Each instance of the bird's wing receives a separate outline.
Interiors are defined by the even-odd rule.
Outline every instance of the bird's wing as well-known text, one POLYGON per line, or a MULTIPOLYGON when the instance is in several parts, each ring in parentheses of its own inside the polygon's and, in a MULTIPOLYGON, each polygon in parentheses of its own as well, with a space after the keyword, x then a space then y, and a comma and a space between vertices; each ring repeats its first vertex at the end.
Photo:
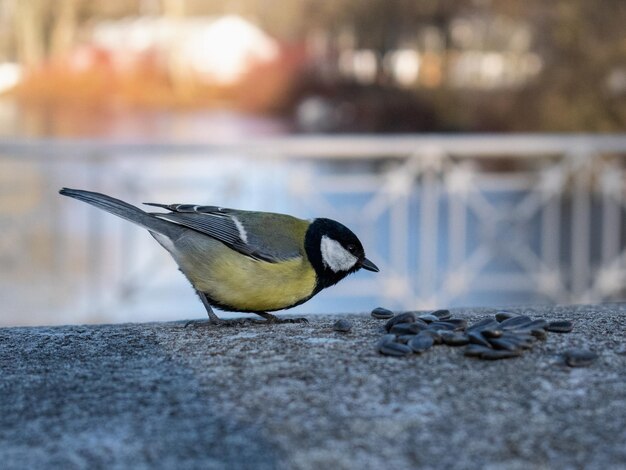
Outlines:
POLYGON ((157 217, 191 229, 211 237, 239 252, 255 259, 271 262, 277 262, 302 256, 304 251, 304 238, 309 222, 286 215, 262 212, 253 212, 222 208, 214 206, 206 206, 186 204, 177 204, 167 205, 151 203, 146 204, 167 209, 170 213, 151 213, 157 217))

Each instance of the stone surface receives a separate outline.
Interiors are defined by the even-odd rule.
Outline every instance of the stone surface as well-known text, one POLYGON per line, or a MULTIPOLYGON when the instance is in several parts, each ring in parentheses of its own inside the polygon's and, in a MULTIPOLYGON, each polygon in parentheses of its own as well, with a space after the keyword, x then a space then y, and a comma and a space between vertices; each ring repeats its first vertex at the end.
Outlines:
MULTIPOLYGON (((339 335, 331 329, 338 316, 309 316, 310 324, 249 325, 242 327, 182 328, 183 323, 166 323, 0 329, 0 456, 3 468, 222 468, 255 469, 506 468, 621 468, 626 460, 626 357, 623 353, 626 318, 626 305, 615 305, 514 309, 535 318, 575 320, 572 334, 552 334, 518 358, 489 362, 463 356, 463 348, 436 346, 422 354, 399 358, 380 355, 375 349, 386 321, 355 315, 347 316, 354 324, 350 335, 339 335), (586 368, 565 367, 559 354, 572 347, 597 351, 599 358, 586 368)), ((497 309, 455 310, 451 313, 472 323, 497 309)))

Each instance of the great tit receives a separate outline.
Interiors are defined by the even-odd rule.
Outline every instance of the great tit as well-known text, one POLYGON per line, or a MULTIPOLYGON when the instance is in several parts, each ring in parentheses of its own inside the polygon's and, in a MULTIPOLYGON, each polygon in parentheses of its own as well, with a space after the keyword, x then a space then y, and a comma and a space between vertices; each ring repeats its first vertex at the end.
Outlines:
POLYGON ((278 213, 245 211, 204 205, 144 203, 170 212, 146 212, 130 204, 106 195, 90 191, 62 188, 59 193, 90 204, 148 229, 150 233, 172 256, 197 293, 206 308, 210 323, 223 322, 213 311, 212 306, 229 311, 250 312, 276 323, 302 321, 306 319, 280 319, 267 312, 291 308, 305 302, 322 290, 335 284, 360 268, 375 272, 380 270, 366 258, 362 244, 355 234, 341 223, 325 218, 319 218, 309 221, 278 213))

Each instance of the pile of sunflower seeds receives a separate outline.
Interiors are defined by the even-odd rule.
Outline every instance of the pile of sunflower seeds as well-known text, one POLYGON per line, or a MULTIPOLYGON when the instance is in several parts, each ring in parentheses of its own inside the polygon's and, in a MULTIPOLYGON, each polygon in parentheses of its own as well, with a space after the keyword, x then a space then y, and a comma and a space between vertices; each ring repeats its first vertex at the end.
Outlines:
MULTIPOLYGON (((419 314, 415 312, 407 312, 396 315, 390 310, 379 307, 371 312, 372 317, 379 319, 387 319, 385 326, 386 333, 378 342, 377 349, 381 354, 393 356, 404 356, 413 353, 420 354, 438 344, 445 344, 449 346, 465 346, 465 355, 485 360, 495 360, 520 356, 526 350, 531 349, 537 340, 545 340, 548 332, 569 333, 573 327, 572 321, 548 321, 544 319, 532 319, 527 316, 504 311, 498 312, 494 318, 487 318, 468 326, 466 319, 454 318, 449 310, 437 310, 427 314, 419 314)), ((586 365, 591 361, 588 357, 587 360, 579 360, 580 365, 586 365)))

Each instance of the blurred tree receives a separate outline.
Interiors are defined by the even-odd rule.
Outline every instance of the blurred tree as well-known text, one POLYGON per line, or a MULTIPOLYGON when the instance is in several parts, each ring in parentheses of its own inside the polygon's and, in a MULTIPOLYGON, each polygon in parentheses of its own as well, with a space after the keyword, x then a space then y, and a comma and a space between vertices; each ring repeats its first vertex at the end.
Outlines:
POLYGON ((44 0, 12 0, 15 13, 13 18, 14 24, 13 28, 16 47, 16 58, 18 62, 30 69, 41 66, 45 61, 51 58, 55 59, 65 56, 74 45, 78 23, 78 16, 79 0, 59 0, 55 3, 44 0))
POLYGON ((17 53, 18 62, 28 68, 32 68, 41 64, 46 56, 44 32, 44 0, 25 0, 21 1, 15 0, 15 25, 14 29, 16 37, 17 53))
MULTIPOLYGON (((413 48, 421 53, 421 72, 426 78, 418 80, 410 91, 421 103, 434 110, 440 129, 479 131, 623 131, 626 125, 626 2, 622 0, 555 0, 548 2, 541 0, 367 0, 336 0, 329 2, 308 0, 148 0, 3 0, 0 15, 12 22, 12 35, 0 30, 0 54, 15 59, 28 68, 35 68, 68 55, 85 25, 102 19, 142 15, 163 15, 175 19, 189 16, 237 13, 249 18, 295 50, 312 37, 325 52, 324 59, 336 67, 340 49, 349 43, 351 48, 372 50, 380 64, 388 51, 400 48, 413 48), (483 18, 470 27, 488 30, 497 22, 526 25, 531 32, 529 50, 539 58, 540 69, 534 78, 521 86, 461 88, 451 82, 452 67, 461 52, 452 35, 455 20, 464 18, 483 18)), ((175 53, 166 59, 168 83, 177 98, 187 103, 195 101, 187 72, 180 64, 175 53)), ((502 53, 505 40, 492 35, 489 39, 470 52, 502 53)), ((307 80, 316 73, 341 81, 339 75, 325 74, 324 62, 318 61, 304 71, 307 80)), ((375 86, 394 86, 388 67, 378 67, 375 86)), ((297 70, 296 59, 290 59, 290 70, 297 70)), ((280 86, 289 87, 285 79, 280 86)))
POLYGON ((173 92, 183 100, 188 100, 194 94, 194 81, 192 77, 177 51, 181 50, 180 43, 182 36, 180 30, 183 26, 181 21, 188 14, 185 0, 161 0, 161 6, 162 14, 172 22, 177 31, 174 41, 179 44, 172 44, 166 52, 166 60, 167 70, 172 86, 173 92))
POLYGON ((49 55, 54 59, 63 58, 74 45, 77 27, 78 17, 78 0, 58 0, 56 3, 56 8, 52 16, 53 20, 50 35, 50 48, 49 55))
POLYGON ((622 0, 603 0, 599 2, 590 2, 586 0, 558 0, 547 4, 538 0, 534 0, 522 14, 536 26, 535 47, 543 58, 543 70, 538 79, 522 90, 514 101, 512 106, 523 111, 511 125, 520 130, 540 129, 551 131, 624 131, 626 127, 626 83, 611 85, 610 78, 613 74, 626 73, 626 3, 622 0))

